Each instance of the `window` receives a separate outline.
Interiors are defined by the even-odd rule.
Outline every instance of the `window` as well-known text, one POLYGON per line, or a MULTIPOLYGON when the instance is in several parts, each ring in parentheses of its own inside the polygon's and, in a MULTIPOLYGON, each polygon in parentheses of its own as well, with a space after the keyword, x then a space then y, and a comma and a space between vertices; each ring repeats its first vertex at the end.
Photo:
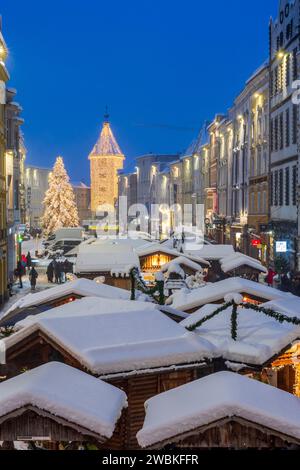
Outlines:
POLYGON ((280 135, 280 139, 279 137, 280 143, 280 149, 282 150, 284 147, 284 128, 283 117, 283 113, 281 113, 279 119, 280 135))
POLYGON ((288 2, 285 7, 285 17, 287 18, 289 15, 290 10, 290 6, 288 2))
POLYGON ((276 67, 274 71, 274 95, 276 96, 278 93, 278 67, 276 67))
POLYGON ((295 144, 297 143, 297 120, 298 114, 297 109, 297 105, 293 105, 293 118, 292 135, 292 143, 295 144))
POLYGON ((251 211, 254 215, 255 211, 255 194, 253 193, 251 193, 250 206, 251 204, 251 211))
POLYGON ((257 158, 257 170, 256 174, 259 175, 261 174, 261 160, 262 152, 260 148, 258 149, 257 158))
POLYGON ((292 202, 293 206, 296 206, 297 202, 297 166, 293 166, 292 171, 292 202))
POLYGON ((275 119, 275 131, 274 129, 275 135, 275 140, 274 145, 275 151, 278 151, 279 146, 277 145, 279 144, 278 139, 279 141, 278 136, 279 138, 278 133, 278 115, 275 119))
POLYGON ((288 87, 290 84, 290 56, 289 53, 286 57, 286 75, 285 79, 286 83, 286 87, 288 87))
POLYGON ((290 143, 290 113, 289 109, 286 109, 286 122, 285 139, 285 143, 286 147, 289 147, 290 143))
POLYGON ((258 192, 257 195, 257 213, 261 213, 261 192, 258 192))
POLYGON ((252 154, 250 161, 250 175, 251 177, 255 176, 255 168, 254 166, 255 162, 254 157, 252 154))
POLYGON ((279 172, 279 206, 283 206, 283 170, 282 168, 279 172))
POLYGON ((290 169, 288 166, 285 170, 285 205, 288 206, 289 206, 290 202, 290 169))
POLYGON ((278 190, 279 176, 278 171, 275 171, 274 186, 274 205, 277 206, 278 206, 278 190))
POLYGON ((274 121, 275 120, 271 119, 270 124, 270 147, 272 153, 274 150, 274 121))
POLYGON ((262 213, 265 214, 266 214, 267 210, 267 192, 264 190, 262 194, 263 198, 262 196, 262 213))
POLYGON ((273 69, 270 73, 270 87, 271 99, 274 95, 274 74, 273 69))
POLYGON ((262 169, 262 174, 268 173, 267 172, 267 152, 263 152, 263 156, 262 169))
POLYGON ((274 204, 274 186, 273 188, 274 182, 274 178, 273 173, 271 173, 270 178, 270 205, 273 206, 274 204))
POLYGON ((278 75, 278 86, 279 92, 282 92, 283 88, 283 81, 284 77, 283 72, 283 64, 282 62, 279 66, 278 75))
POLYGON ((19 210, 19 180, 14 180, 14 208, 15 210, 19 210))
POLYGON ((296 47, 293 51, 293 80, 296 80, 297 78, 297 71, 298 73, 297 66, 297 49, 296 47))
POLYGON ((280 34, 280 47, 283 47, 284 41, 284 35, 282 31, 280 34))

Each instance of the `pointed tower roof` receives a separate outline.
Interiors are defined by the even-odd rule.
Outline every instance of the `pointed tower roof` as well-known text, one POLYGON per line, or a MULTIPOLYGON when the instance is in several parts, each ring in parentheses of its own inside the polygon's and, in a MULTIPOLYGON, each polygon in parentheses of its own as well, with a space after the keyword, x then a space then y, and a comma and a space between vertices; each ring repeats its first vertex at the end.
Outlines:
POLYGON ((124 156, 114 136, 110 126, 108 113, 106 112, 104 118, 103 126, 99 137, 90 155, 91 156, 124 156))

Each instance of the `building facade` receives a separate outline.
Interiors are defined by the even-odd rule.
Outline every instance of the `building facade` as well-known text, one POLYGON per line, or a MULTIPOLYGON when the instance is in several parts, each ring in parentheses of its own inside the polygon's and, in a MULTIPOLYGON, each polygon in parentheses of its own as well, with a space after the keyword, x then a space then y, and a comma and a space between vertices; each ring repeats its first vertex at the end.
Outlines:
POLYGON ((85 220, 89 220, 91 215, 90 208, 90 202, 91 198, 90 193, 90 187, 86 185, 86 184, 82 182, 77 182, 79 183, 72 183, 75 199, 78 211, 78 215, 81 225, 85 220))
POLYGON ((276 249, 279 241, 285 243, 288 257, 292 268, 300 267, 297 255, 299 251, 298 240, 298 210, 299 202, 298 198, 299 138, 299 106, 292 103, 293 82, 299 78, 299 60, 300 40, 299 36, 300 18, 300 5, 299 0, 292 2, 285 0, 280 0, 279 5, 278 19, 270 22, 270 39, 269 50, 270 72, 270 193, 270 211, 272 242, 274 249, 273 258, 282 253, 276 249))
POLYGON ((30 226, 32 228, 41 228, 41 219, 43 215, 44 208, 43 203, 45 196, 45 194, 49 186, 49 176, 51 173, 51 169, 38 167, 31 165, 25 165, 25 186, 26 208, 26 221, 30 226))
POLYGON ((171 163, 178 160, 178 155, 170 154, 165 155, 159 154, 147 154, 137 158, 136 162, 137 184, 137 204, 144 206, 147 213, 146 218, 149 222, 147 227, 142 228, 149 233, 151 230, 156 238, 160 238, 170 231, 170 216, 169 211, 166 211, 166 205, 170 205, 170 186, 169 167, 171 163))
POLYGON ((1 30, 1 17, 0 20, 0 305, 3 303, 7 296, 7 258, 8 254, 7 243, 7 228, 6 193, 6 159, 5 155, 6 149, 5 115, 6 93, 6 83, 9 79, 9 75, 5 65, 5 61, 7 57, 7 48, 1 30))
POLYGON ((19 225, 25 222, 24 218, 25 214, 24 187, 24 164, 26 152, 20 127, 23 123, 23 119, 20 116, 22 109, 15 100, 16 90, 8 88, 6 92, 5 121, 6 127, 6 175, 7 197, 7 219, 8 241, 8 277, 11 281, 14 275, 14 271, 17 265, 18 247, 18 229, 19 225))
POLYGON ((90 164, 91 194, 91 208, 92 216, 96 216, 99 208, 104 205, 108 205, 113 208, 116 207, 118 195, 118 171, 123 169, 125 157, 122 152, 112 132, 109 121, 109 117, 106 113, 104 117, 104 121, 101 133, 92 151, 89 156, 90 164))

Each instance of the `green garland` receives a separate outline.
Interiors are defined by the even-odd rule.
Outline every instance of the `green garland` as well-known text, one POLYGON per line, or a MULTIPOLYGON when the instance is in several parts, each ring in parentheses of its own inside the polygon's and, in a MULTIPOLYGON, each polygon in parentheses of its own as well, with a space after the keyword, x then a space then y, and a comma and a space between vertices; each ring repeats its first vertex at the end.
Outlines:
POLYGON ((5 326, 0 328, 0 339, 3 338, 11 336, 14 332, 14 326, 5 326))
POLYGON ((276 320, 280 323, 284 323, 285 322, 289 323, 300 326, 300 318, 296 317, 290 317, 281 313, 275 311, 271 309, 267 309, 263 307, 260 307, 256 305, 253 305, 249 303, 245 303, 241 305, 245 308, 248 308, 253 310, 257 312, 263 313, 268 316, 275 319, 276 320))
POLYGON ((164 281, 156 281, 156 285, 151 288, 147 288, 140 276, 139 272, 135 267, 130 271, 131 285, 131 300, 135 300, 135 292, 136 286, 140 290, 145 294, 149 295, 157 302, 161 305, 165 305, 164 286, 164 281))
POLYGON ((207 315, 200 320, 194 324, 187 327, 185 328, 189 331, 194 331, 203 324, 213 318, 220 313, 225 310, 232 305, 232 302, 229 302, 223 305, 211 314, 207 315))
POLYGON ((248 303, 243 303, 239 305, 232 301, 223 305, 212 313, 204 317, 200 320, 194 324, 185 328, 189 331, 194 331, 201 326, 206 322, 213 318, 217 315, 226 310, 232 305, 231 322, 231 336, 234 341, 237 341, 237 332, 238 324, 237 320, 238 316, 238 307, 246 308, 251 309, 257 312, 262 313, 275 320, 282 324, 285 322, 299 326, 300 326, 300 319, 297 317, 290 317, 276 311, 248 303))
POLYGON ((231 322, 231 335, 233 340, 236 341, 237 339, 237 325, 238 309, 238 305, 235 303, 234 302, 232 307, 231 322))

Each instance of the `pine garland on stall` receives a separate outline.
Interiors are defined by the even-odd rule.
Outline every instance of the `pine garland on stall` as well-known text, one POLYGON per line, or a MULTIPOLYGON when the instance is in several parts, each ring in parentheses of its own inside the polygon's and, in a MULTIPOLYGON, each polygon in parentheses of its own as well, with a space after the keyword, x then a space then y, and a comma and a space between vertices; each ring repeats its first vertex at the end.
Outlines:
POLYGON ((135 267, 130 271, 131 285, 131 300, 135 300, 135 292, 136 286, 140 290, 145 294, 149 295, 157 302, 161 305, 164 305, 165 301, 164 290, 164 280, 156 280, 156 285, 152 288, 147 288, 140 276, 138 271, 135 267))
POLYGON ((249 303, 244 303, 238 304, 234 301, 226 303, 216 310, 210 314, 205 316, 200 320, 194 324, 185 328, 189 331, 194 331, 208 321, 227 309, 232 305, 231 320, 231 336, 234 341, 237 341, 238 317, 238 306, 243 307, 241 308, 251 309, 259 313, 262 313, 267 316, 274 319, 280 323, 286 322, 300 327, 300 319, 297 317, 290 317, 281 313, 277 312, 272 309, 268 309, 249 303))
POLYGON ((46 236, 55 232, 58 228, 65 227, 75 227, 79 226, 78 212, 73 189, 69 181, 69 177, 66 171, 62 157, 57 157, 53 170, 49 177, 49 188, 46 192, 44 202, 44 214, 42 218, 42 223, 44 230, 46 236))

